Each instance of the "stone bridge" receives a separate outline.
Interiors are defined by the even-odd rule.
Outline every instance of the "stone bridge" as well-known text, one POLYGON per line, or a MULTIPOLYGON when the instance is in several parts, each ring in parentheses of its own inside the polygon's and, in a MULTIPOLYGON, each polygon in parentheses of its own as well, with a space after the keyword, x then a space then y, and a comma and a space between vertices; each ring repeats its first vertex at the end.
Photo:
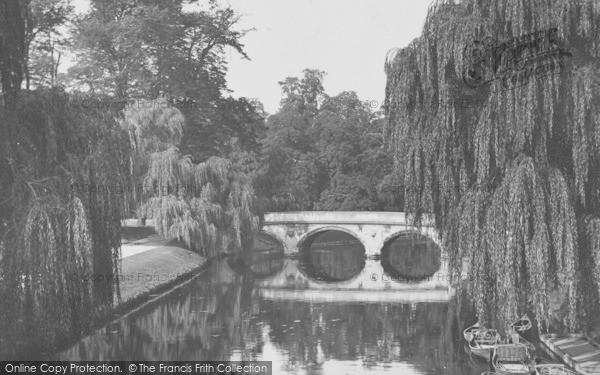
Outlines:
MULTIPOLYGON (((424 222, 420 228, 413 226, 408 222, 404 213, 400 212, 373 212, 341 211, 297 211, 299 212, 269 213, 265 215, 265 223, 263 231, 281 242, 287 255, 300 251, 304 243, 315 235, 323 231, 334 230, 345 232, 351 235, 360 241, 364 247, 367 256, 379 255, 386 244, 395 238, 404 234, 414 233, 419 234, 430 239, 439 245, 438 235, 430 222, 424 222)), ((442 249, 442 259, 445 254, 442 249)))
MULTIPOLYGON (((348 233, 362 243, 368 260, 362 270, 357 276, 345 281, 335 283, 335 287, 338 292, 345 291, 344 298, 356 299, 363 295, 366 299, 374 291, 390 293, 390 298, 401 301, 427 301, 448 300, 453 293, 450 287, 446 252, 441 248, 438 236, 430 221, 424 222, 420 228, 409 223, 404 213, 398 212, 351 212, 308 211, 304 212, 266 213, 263 231, 273 242, 277 241, 283 246, 285 254, 299 253, 308 249, 314 237, 321 232, 332 230, 348 233), (415 283, 394 279, 385 269, 386 258, 384 249, 386 245, 396 238, 413 234, 420 235, 432 246, 440 260, 434 266, 439 267, 427 278, 415 283)), ((297 262, 286 261, 282 270, 276 275, 264 281, 262 287, 269 288, 266 293, 273 293, 272 298, 301 298, 317 299, 323 294, 324 298, 330 298, 332 284, 313 279, 297 269, 297 262), (307 290, 295 290, 295 284, 306 286, 307 290)), ((416 254, 433 248, 416 247, 416 254)))

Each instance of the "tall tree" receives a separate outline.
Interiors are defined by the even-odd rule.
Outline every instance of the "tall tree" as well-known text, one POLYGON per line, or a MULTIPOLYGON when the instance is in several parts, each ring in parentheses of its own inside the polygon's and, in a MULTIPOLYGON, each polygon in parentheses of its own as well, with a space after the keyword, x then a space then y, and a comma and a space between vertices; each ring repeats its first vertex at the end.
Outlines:
POLYGON ((266 206, 271 210, 321 209, 326 210, 377 210, 398 208, 398 194, 386 194, 373 188, 388 181, 381 179, 392 173, 391 156, 383 149, 381 119, 353 92, 343 92, 333 97, 326 95, 323 85, 324 72, 307 68, 302 78, 290 76, 280 83, 283 95, 280 109, 267 120, 268 130, 263 140, 254 182, 256 191, 267 199, 266 206), (387 198, 388 204, 383 204, 387 198))
POLYGON ((26 50, 25 19, 27 11, 27 4, 17 0, 8 0, 0 3, 0 82, 2 86, 2 92, 3 98, 6 104, 14 105, 17 95, 20 90, 23 79, 26 50))
POLYGON ((499 318, 506 322, 525 311, 533 310, 539 322, 549 322, 552 306, 564 300, 564 324, 572 328, 597 308, 598 288, 593 287, 592 274, 600 281, 600 188, 600 113, 599 68, 600 8, 594 0, 550 1, 525 0, 463 1, 440 0, 431 5, 422 34, 407 47, 390 54, 386 66, 388 79, 386 93, 388 124, 386 134, 396 149, 396 162, 405 167, 406 209, 418 222, 424 213, 433 214, 445 248, 450 253, 453 272, 461 272, 463 264, 470 264, 468 289, 482 319, 499 318))
POLYGON ((60 52, 58 46, 67 44, 67 39, 61 31, 61 27, 65 26, 70 15, 73 11, 73 6, 70 5, 70 0, 26 0, 25 32, 25 54, 24 58, 25 72, 25 87, 29 90, 33 78, 38 85, 47 82, 49 86, 53 86, 55 77, 57 76, 58 64, 60 60, 60 52))
POLYGON ((75 78, 76 84, 90 90, 109 94, 121 99, 132 98, 155 99, 161 97, 167 97, 178 103, 186 119, 183 141, 182 152, 191 156, 196 163, 205 160, 214 155, 225 156, 231 151, 230 137, 238 138, 243 148, 254 147, 264 120, 248 101, 224 96, 228 91, 225 77, 227 70, 225 47, 232 48, 246 58, 241 41, 248 30, 237 30, 239 17, 230 7, 222 7, 214 0, 203 3, 199 11, 183 11, 183 5, 196 2, 187 0, 165 1, 104 0, 91 2, 91 10, 77 22, 74 31, 74 42, 77 53, 77 63, 70 71, 75 78))

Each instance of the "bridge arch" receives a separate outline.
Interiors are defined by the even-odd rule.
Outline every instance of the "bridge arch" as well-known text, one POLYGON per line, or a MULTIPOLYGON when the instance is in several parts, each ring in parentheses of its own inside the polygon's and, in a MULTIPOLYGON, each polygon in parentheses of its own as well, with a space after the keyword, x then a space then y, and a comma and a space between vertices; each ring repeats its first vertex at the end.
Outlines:
POLYGON ((406 235, 419 235, 424 237, 430 240, 436 244, 441 252, 441 245, 438 238, 435 234, 431 228, 421 228, 420 230, 416 228, 405 228, 401 230, 395 231, 383 238, 380 245, 376 252, 380 254, 384 247, 391 241, 401 236, 406 235))
POLYGON ((271 243, 273 242, 282 247, 284 252, 286 251, 285 244, 285 242, 280 238, 276 235, 268 232, 263 229, 257 234, 255 244, 258 242, 258 244, 271 243), (267 240, 272 240, 272 242, 267 240), (263 238, 259 237, 263 236, 263 238))
POLYGON ((386 237, 382 243, 380 251, 380 260, 382 268, 387 274, 396 278, 401 278, 407 281, 418 281, 426 279, 439 272, 443 266, 443 255, 442 250, 435 239, 419 230, 403 230, 392 234, 386 237), (392 248, 395 240, 400 240, 399 247, 392 248), (416 250, 414 246, 420 246, 416 250), (423 246, 424 244, 426 248, 419 248, 423 246))
POLYGON ((297 247, 300 256, 298 260, 298 269, 303 275, 316 283, 334 283, 338 285, 351 284, 357 279, 364 269, 366 262, 366 247, 362 240, 352 228, 346 228, 333 225, 326 225, 308 231, 299 239, 297 247), (329 239, 342 246, 329 247, 327 239, 323 238, 325 243, 318 242, 321 234, 332 235, 329 239))
POLYGON ((366 253, 366 245, 362 239, 358 236, 356 232, 346 228, 339 226, 332 225, 328 226, 324 226, 309 231, 300 238, 297 243, 297 247, 298 251, 302 251, 306 241, 307 241, 312 237, 322 232, 329 231, 336 231, 343 232, 350 235, 355 239, 360 242, 366 253))

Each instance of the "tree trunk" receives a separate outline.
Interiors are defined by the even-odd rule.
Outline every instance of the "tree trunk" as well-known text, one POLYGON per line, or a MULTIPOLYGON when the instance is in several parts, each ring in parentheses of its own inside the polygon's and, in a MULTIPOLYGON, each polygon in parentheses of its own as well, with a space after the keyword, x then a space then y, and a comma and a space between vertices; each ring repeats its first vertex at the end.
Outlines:
POLYGON ((24 10, 22 5, 19 0, 5 0, 0 3, 0 81, 2 85, 2 93, 5 105, 13 105, 20 89, 23 78, 23 67, 25 51, 25 25, 23 17, 24 10))

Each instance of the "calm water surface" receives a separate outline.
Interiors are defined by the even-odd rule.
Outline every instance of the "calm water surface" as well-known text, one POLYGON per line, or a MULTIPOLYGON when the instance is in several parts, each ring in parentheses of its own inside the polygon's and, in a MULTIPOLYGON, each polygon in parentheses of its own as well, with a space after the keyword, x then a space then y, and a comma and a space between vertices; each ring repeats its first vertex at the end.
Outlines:
MULTIPOLYGON (((333 242, 325 235, 321 244, 316 238, 299 257, 285 258, 277 251, 256 251, 252 257, 237 261, 225 260, 217 262, 203 275, 152 304, 103 328, 57 356, 61 360, 262 360, 273 362, 273 374, 435 374, 462 375, 479 374, 487 369, 487 365, 471 358, 464 348, 461 330, 465 320, 471 321, 474 317, 464 317, 455 298, 440 298, 436 291, 429 294, 411 289, 397 290, 395 284, 414 285, 409 282, 366 280, 373 273, 383 274, 402 257, 398 253, 405 244, 385 251, 396 254, 384 262, 374 259, 365 259, 361 246, 339 238, 333 242), (412 299, 422 301, 425 294, 427 302, 411 302, 412 299)), ((420 265, 419 275, 436 271, 420 265)), ((439 268, 434 259, 431 264, 439 268)))

